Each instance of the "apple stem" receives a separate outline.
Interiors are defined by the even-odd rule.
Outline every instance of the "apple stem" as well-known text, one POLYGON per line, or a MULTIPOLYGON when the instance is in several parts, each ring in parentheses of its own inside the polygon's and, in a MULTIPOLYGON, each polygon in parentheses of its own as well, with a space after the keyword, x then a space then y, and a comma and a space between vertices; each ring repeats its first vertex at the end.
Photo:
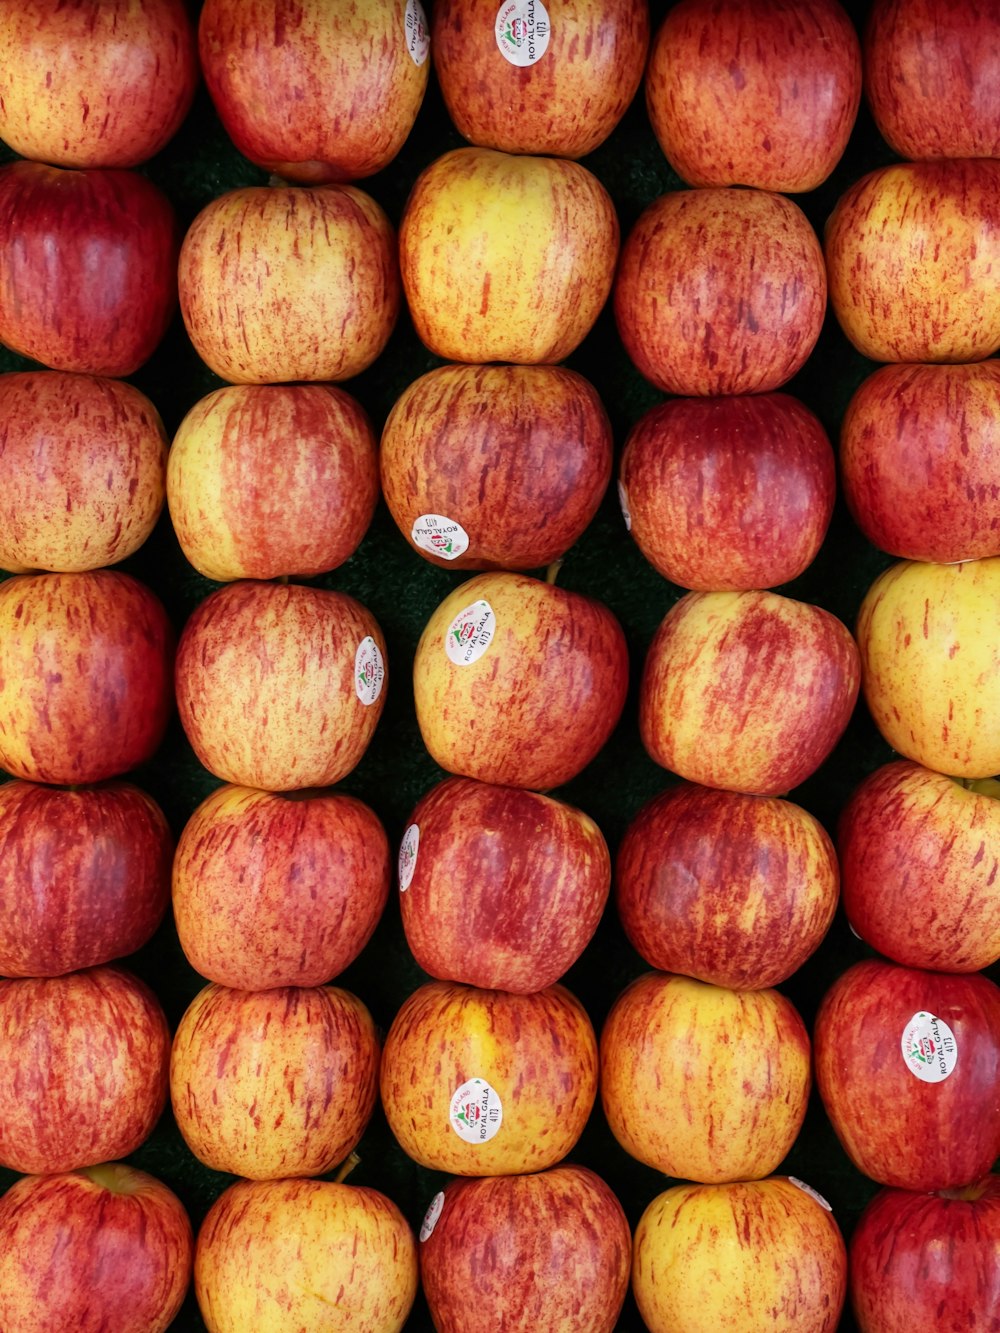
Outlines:
POLYGON ((551 563, 546 570, 545 582, 551 585, 554 585, 563 564, 563 558, 561 557, 551 563))
POLYGON ((355 1168, 360 1163, 361 1159, 357 1152, 352 1151, 341 1165, 334 1178, 334 1183, 342 1183, 346 1178, 355 1168))

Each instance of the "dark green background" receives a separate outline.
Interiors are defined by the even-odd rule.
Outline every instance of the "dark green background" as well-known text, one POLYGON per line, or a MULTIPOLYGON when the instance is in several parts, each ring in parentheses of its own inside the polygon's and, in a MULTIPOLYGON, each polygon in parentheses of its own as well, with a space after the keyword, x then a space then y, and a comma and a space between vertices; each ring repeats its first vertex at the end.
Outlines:
MULTIPOLYGON (((409 676, 416 641, 432 610, 465 575, 434 568, 411 551, 382 504, 359 551, 344 566, 314 583, 351 592, 373 611, 387 638, 390 681, 384 715, 368 754, 342 786, 378 811, 395 845, 418 798, 443 776, 424 750, 415 722, 409 676)), ((566 557, 560 584, 603 599, 619 617, 629 642, 633 681, 625 713, 609 745, 581 776, 558 793, 594 816, 614 850, 639 807, 673 780, 646 757, 637 736, 636 687, 645 649, 668 607, 682 594, 647 566, 625 530, 612 486, 592 526, 566 557)), ((265 182, 266 176, 234 152, 203 89, 175 142, 143 170, 169 193, 185 227, 202 207, 227 189, 265 182)), ((584 162, 607 185, 618 210, 624 237, 647 202, 682 184, 667 165, 652 134, 640 94, 614 135, 584 162)), ((867 545, 839 504, 827 539, 811 570, 781 591, 824 606, 852 625, 864 591, 890 559, 867 545)), ((782 1169, 805 1179, 828 1198, 846 1236, 876 1187, 848 1164, 814 1095, 804 1129, 782 1169)), ((618 453, 630 426, 663 396, 644 382, 628 361, 607 310, 569 363, 595 383, 610 414, 618 453)), ((372 942, 339 982, 365 999, 383 1033, 406 996, 426 979, 407 953, 394 896, 372 942)), ((834 440, 850 394, 875 367, 853 350, 829 314, 816 350, 788 389, 815 410, 834 440)), ((792 796, 834 830, 838 811, 861 778, 891 756, 861 705, 830 761, 792 796)), ((171 435, 191 405, 221 383, 199 362, 177 317, 160 349, 132 381, 153 399, 171 435)), ((361 183, 398 223, 408 191, 419 171, 442 153, 464 143, 447 118, 433 75, 426 100, 402 154, 384 172, 361 183)), ((361 1161, 350 1180, 382 1189, 399 1204, 415 1229, 443 1177, 417 1167, 396 1147, 379 1110, 359 1147, 361 1161)), ((584 1001, 598 1030, 615 996, 646 966, 629 945, 610 906, 598 934, 565 981, 584 1001)), ((230 1179, 202 1167, 186 1149, 168 1111, 149 1142, 129 1160, 167 1181, 187 1206, 195 1226, 230 1179)), ((217 781, 198 764, 175 721, 156 759, 133 777, 161 803, 176 833, 217 781)), ((178 628, 214 586, 186 565, 165 515, 145 548, 123 566, 159 592, 178 628)), ((368 409, 378 430, 403 387, 439 362, 418 342, 405 313, 384 354, 370 370, 345 386, 368 409)), ((634 1227, 647 1203, 671 1182, 619 1150, 597 1109, 572 1159, 593 1166, 616 1190, 634 1227)), ((128 964, 155 988, 173 1026, 204 981, 186 964, 170 922, 128 964)), ((797 1005, 810 1029, 820 997, 843 969, 867 953, 839 914, 821 950, 781 988, 797 1005)), ((795 197, 819 232, 839 195, 863 173, 894 159, 863 106, 846 155, 830 180, 812 194, 795 197)), ((204 1328, 191 1295, 173 1328, 186 1331, 204 1328)), ((630 1297, 618 1327, 629 1332, 643 1328, 630 1297)), ((419 1331, 432 1326, 421 1298, 406 1328, 419 1331)), ((0 349, 0 370, 24 369, 29 363, 0 349)), ((654 26, 669 6, 653 3, 654 26)), ((861 22, 865 6, 855 6, 851 16, 861 22)), ((14 1178, 0 1171, 0 1189, 14 1178)))

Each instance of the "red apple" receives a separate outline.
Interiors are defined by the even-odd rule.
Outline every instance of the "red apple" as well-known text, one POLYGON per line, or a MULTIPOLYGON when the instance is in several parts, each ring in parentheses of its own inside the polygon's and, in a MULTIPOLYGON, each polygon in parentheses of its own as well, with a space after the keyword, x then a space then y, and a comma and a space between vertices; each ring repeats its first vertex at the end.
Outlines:
POLYGON ((0 1165, 22 1172, 44 1174, 74 1170, 127 1156, 148 1139, 166 1103, 171 1032, 155 994, 131 973, 107 965, 48 979, 0 980, 0 1165))
POLYGON ((499 361, 552 364, 564 360, 590 331, 611 290, 619 244, 619 225, 611 198, 597 177, 575 162, 545 157, 515 156, 483 148, 461 148, 440 156, 417 177, 405 207, 399 231, 400 261, 404 291, 418 336, 433 353, 448 360, 472 363, 499 361))
POLYGON ((836 490, 836 466, 829 440, 818 418, 799 401, 782 393, 703 399, 675 398, 648 411, 630 431, 620 463, 621 501, 633 539, 656 570, 681 587, 705 591, 763 589, 792 581, 809 566, 821 547, 832 516, 836 490))
POLYGON ((129 376, 149 359, 164 335, 177 302, 178 228, 172 205, 158 187, 139 174, 118 170, 72 171, 23 160, 0 166, 0 340, 14 351, 56 369, 116 377, 129 376))
POLYGON ((847 969, 828 991, 817 1014, 814 1033, 816 1080, 827 1114, 847 1154, 858 1169, 881 1184, 919 1191, 955 1188, 974 1183, 987 1173, 1000 1153, 1000 1102, 996 1094, 1000 1070, 1000 990, 982 974, 956 975, 906 968, 878 960, 867 960, 847 969))
POLYGON ((627 1293, 631 1261, 631 1233, 621 1204, 602 1179, 586 1167, 568 1165, 532 1175, 453 1180, 434 1200, 420 1234, 420 1279, 437 1333, 466 1333, 471 1309, 485 1325, 512 1333, 551 1333, 564 1328, 579 1333, 613 1333, 627 1293))
POLYGON ((819 821, 801 807, 773 797, 745 795, 684 784, 666 790, 644 806, 629 825, 619 848, 615 869, 616 900, 620 918, 631 943, 651 966, 733 989, 754 990, 775 986, 795 972, 821 943, 833 919, 838 899, 839 872, 833 844, 819 821))
POLYGON ((534 792, 451 777, 436 786, 419 801, 408 822, 399 857, 400 906, 406 938, 418 964, 433 977, 481 987, 525 993, 544 989, 558 980, 578 958, 596 930, 608 897, 611 877, 610 855, 601 831, 590 817, 578 809, 534 792))
POLYGON ((0 1199, 0 1326, 8 1333, 37 1333, 41 1330, 72 1329, 74 1333, 102 1333, 111 1327, 118 1333, 164 1333, 178 1313, 190 1284, 194 1247, 192 1227, 182 1203, 169 1188, 153 1176, 120 1162, 54 1175, 21 1177, 0 1199))
POLYGON ((852 21, 836 0, 683 0, 670 9, 654 40, 646 78, 646 103, 654 133, 672 167, 688 184, 696 186, 742 185, 790 193, 813 190, 825 181, 842 157, 856 119, 862 88, 861 48, 852 21))
POLYGON ((0 567, 14 573, 42 570, 76 572, 111 566, 133 554, 152 532, 164 504, 168 441, 160 416, 148 397, 123 381, 44 371, 0 374, 0 466, 5 480, 0 496, 0 567))
POLYGON ((826 759, 845 730, 857 697, 860 679, 858 650, 847 628, 829 611, 767 591, 689 593, 673 606, 652 638, 640 686, 639 713, 640 735, 649 754, 658 763, 690 781, 709 786, 755 794, 780 795, 803 782, 826 759))
POLYGON ((389 842, 378 818, 362 801, 337 792, 300 793, 297 799, 254 789, 224 785, 199 805, 181 833, 173 868, 173 912, 180 943, 189 962, 203 976, 222 985, 247 990, 323 985, 344 970, 368 942, 386 903, 390 880, 389 842))
POLYGON ((614 287, 614 311, 621 340, 638 370, 657 387, 673 395, 708 396, 766 392, 780 388, 803 366, 818 340, 826 308, 827 284, 821 245, 803 211, 787 197, 769 191, 720 189, 675 191, 658 197, 643 211, 624 244, 614 287))
POLYGON ((180 308, 189 337, 199 355, 220 378, 240 384, 346 380, 366 369, 382 352, 395 325, 401 300, 395 234, 385 212, 370 196, 351 186, 330 185, 313 189, 259 186, 233 190, 212 201, 196 216, 181 245, 178 273, 180 308))
POLYGON ((1000 161, 957 159, 948 161, 892 164, 861 177, 839 200, 826 225, 825 246, 831 304, 846 336, 862 355, 883 362, 964 362, 984 359, 1000 349, 1000 302, 994 277, 1000 266, 1000 161))
POLYGON ((613 444, 610 422, 595 389, 581 375, 562 367, 448 365, 435 369, 408 386, 391 411, 382 434, 380 461, 383 494, 394 520, 413 548, 433 564, 451 568, 530 570, 552 564, 580 537, 597 511, 611 475, 613 444))
POLYGON ((974 0, 955 6, 946 0, 875 0, 869 11, 864 37, 865 89, 878 130, 900 157, 918 159, 1000 156, 1000 41, 993 4, 974 0))
POLYGON ((427 21, 418 0, 307 0, 292 7, 274 0, 206 0, 199 19, 199 47, 206 84, 226 130, 241 153, 266 170, 292 181, 318 183, 357 180, 381 170, 396 156, 410 132, 422 102, 429 74, 427 21))
POLYGON ((541 790, 561 785, 582 771, 608 740, 622 712, 628 685, 628 658, 624 634, 612 613, 598 601, 518 573, 485 573, 457 587, 435 610, 421 635, 414 661, 414 688, 417 722, 431 757, 449 772, 483 781, 541 790))
POLYGON ((155 802, 136 787, 120 783, 68 790, 15 781, 0 785, 0 974, 9 977, 54 976, 112 961, 136 951, 152 936, 168 907, 173 840, 167 821, 155 802))
POLYGON ((647 3, 635 0, 506 0, 498 6, 476 4, 476 0, 436 0, 432 15, 432 47, 435 69, 447 109, 461 134, 474 144, 509 152, 580 158, 590 153, 608 137, 628 108, 641 82, 649 41, 650 22, 647 3))
POLYGON ((245 386, 224 387, 203 398, 185 416, 171 445, 166 481, 170 516, 184 555, 203 576, 222 582, 243 578, 311 577, 337 568, 354 552, 367 531, 379 494, 376 442, 369 418, 357 400, 331 385, 245 386))
POLYGON ((177 701, 181 722, 200 762, 216 776, 232 784, 282 791, 335 784, 355 768, 370 742, 385 702, 385 643, 379 627, 367 609, 347 594, 305 585, 242 581, 218 589, 196 608, 180 636, 176 665, 177 701))
POLYGON ((120 775, 150 759, 160 744, 172 709, 173 631, 164 608, 154 593, 131 576, 106 569, 82 573, 22 575, 0 582, 0 765, 12 775, 29 781, 62 784, 89 783, 120 775))
POLYGON ((849 402, 841 424, 840 460, 844 497, 854 519, 870 542, 893 555, 914 560, 948 563, 1000 554, 1000 492, 994 483, 1000 464, 1000 426, 997 421, 997 405, 1000 400, 1000 362, 993 361, 956 365, 896 365, 882 367, 864 381, 849 402))
POLYGON ((850 1295, 861 1333, 921 1333, 943 1327, 985 1329, 1000 1305, 1000 1178, 991 1175, 964 1189, 917 1194, 897 1189, 884 1189, 875 1196, 862 1213, 850 1242, 850 1295))
POLYGON ((134 167, 157 154, 177 132, 193 100, 199 73, 194 29, 184 0, 145 0, 140 6, 125 0, 86 0, 68 5, 59 0, 30 0, 25 4, 4 6, 0 18, 0 137, 21 156, 65 167, 134 167))

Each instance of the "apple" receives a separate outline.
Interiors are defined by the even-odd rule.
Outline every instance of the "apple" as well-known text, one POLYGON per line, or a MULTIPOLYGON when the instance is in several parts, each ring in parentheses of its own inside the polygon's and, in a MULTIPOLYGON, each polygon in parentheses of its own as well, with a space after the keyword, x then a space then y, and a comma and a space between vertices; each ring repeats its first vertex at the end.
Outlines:
POLYGON ((210 1168, 257 1180, 320 1175, 344 1160, 360 1139, 376 1106, 380 1047, 374 1023, 365 1005, 352 993, 335 987, 288 987, 251 993, 210 984, 198 993, 179 1021, 170 1057, 170 1095, 178 1130, 194 1156, 210 1168))
POLYGON ((963 1189, 919 1194, 897 1189, 883 1189, 869 1202, 856 1226, 850 1242, 850 1297, 861 1333, 911 1333, 932 1327, 931 1318, 945 1317, 954 1327, 985 1328, 1000 1304, 1000 1177, 991 1175, 963 1189))
POLYGON ((812 563, 828 531, 836 494, 836 464, 829 440, 817 416, 797 400, 782 393, 702 399, 676 398, 652 408, 640 418, 627 437, 619 471, 620 495, 631 535, 653 567, 672 582, 686 588, 703 591, 764 589, 792 581, 812 563))
POLYGON ((150 759, 160 744, 172 709, 173 630, 161 601, 150 589, 129 575, 110 570, 18 575, 0 583, 0 764, 10 775, 29 781, 72 785, 95 782, 122 774, 150 759))
POLYGON ((671 166, 687 184, 702 187, 740 185, 790 193, 811 191, 827 180, 844 153, 858 112, 863 84, 860 42, 847 12, 833 0, 683 0, 669 10, 654 40, 645 82, 646 103, 654 134, 671 166))
POLYGON ((110 1163, 54 1175, 21 1177, 0 1197, 0 1324, 7 1333, 32 1333, 44 1329, 72 1329, 76 1333, 99 1333, 113 1327, 117 1333, 165 1333, 180 1309, 191 1280, 194 1242, 190 1220, 178 1197, 158 1179, 125 1163, 110 1163))
POLYGON ((948 161, 895 163, 866 174, 841 196, 826 224, 825 247, 831 304, 845 335, 862 355, 881 362, 964 362, 982 360, 1000 349, 1000 303, 994 278, 1000 261, 1000 160, 953 159, 948 161))
POLYGON ((628 688, 628 656, 624 633, 612 613, 599 601, 514 572, 483 573, 454 589, 430 616, 417 645, 413 673, 416 714, 422 738, 434 761, 451 773, 487 782, 539 790, 559 786, 581 772, 608 740, 621 714, 628 688))
POLYGON ((184 417, 171 445, 166 477, 167 498, 173 527, 186 558, 203 576, 222 582, 244 578, 311 577, 337 568, 356 550, 370 524, 379 495, 378 464, 374 432, 366 412, 356 400, 333 385, 226 386, 201 399, 184 417))
POLYGON ((163 812, 150 797, 131 784, 119 783, 69 790, 12 780, 0 786, 0 975, 11 977, 47 977, 96 966, 135 952, 153 936, 169 905, 173 838, 163 812))
POLYGON ((199 356, 221 379, 240 384, 346 380, 366 369, 382 352, 395 325, 401 300, 395 233, 383 209, 368 195, 352 186, 330 185, 315 188, 255 186, 232 190, 213 200, 197 215, 183 239, 178 268, 180 309, 187 332, 199 356))
POLYGON ((1000 400, 1000 363, 992 361, 956 365, 894 365, 881 367, 861 383, 848 404, 841 425, 840 457, 843 494, 854 520, 871 543, 898 557, 943 563, 1000 555, 1000 495, 994 482, 1000 463, 1000 427, 997 423, 997 405, 1000 400))
POLYGON ((59 0, 31 0, 22 6, 5 6, 0 18, 0 138, 23 157, 63 167, 116 168, 135 167, 157 154, 176 133, 190 108, 198 82, 198 62, 194 30, 185 0, 146 0, 139 6, 124 0, 88 0, 68 5, 59 0))
POLYGON ((878 1183, 915 1191, 950 1189, 973 1184, 988 1172, 1000 1154, 1000 1101, 995 1094, 1000 1073, 1000 989, 982 974, 958 975, 903 967, 873 958, 853 965, 837 979, 824 997, 816 1017, 814 1033, 816 1081, 829 1120, 854 1166, 878 1183))
POLYGON ((631 1232, 621 1204, 603 1179, 584 1166, 566 1165, 540 1173, 452 1181, 433 1200, 420 1235, 420 1269, 422 1285, 437 1333, 466 1333, 471 1309, 482 1324, 511 1333, 547 1333, 551 1330, 573 1329, 575 1333, 613 1333, 628 1290, 631 1259, 631 1232))
POLYGON ((116 377, 129 376, 147 361, 161 341, 173 314, 177 298, 178 225, 171 203, 158 187, 138 173, 114 169, 68 170, 23 160, 0 166, 0 341, 16 352, 58 370, 116 377))
POLYGON ((295 1179, 269 1182, 237 1181, 222 1193, 209 1210, 197 1238, 194 1271, 195 1292, 208 1333, 299 1333, 304 1327, 312 1330, 350 1328, 352 1333, 401 1333, 419 1288, 415 1237, 397 1205, 377 1190, 328 1181, 295 1179))
POLYGON ((146 1141, 163 1110, 167 1098, 170 1033, 164 1012, 152 991, 134 975, 118 967, 101 966, 54 978, 0 980, 0 1165, 21 1173, 46 1174, 74 1170, 127 1156, 146 1141))
POLYGON ((176 660, 177 703, 181 722, 199 761, 216 776, 232 784, 281 791, 333 785, 354 769, 371 740, 385 701, 385 642, 372 614, 348 594, 304 585, 239 580, 215 591, 196 608, 181 633, 176 660))
POLYGON ((801 208, 785 196, 767 191, 722 189, 671 191, 646 206, 624 243, 614 287, 613 307, 619 335, 632 362, 657 388, 676 395, 711 396, 766 392, 780 388, 805 364, 821 332, 827 297, 827 279, 820 242, 801 208))
POLYGON ((905 760, 882 765, 859 785, 840 814, 838 841, 845 911, 855 931, 878 952, 906 966, 953 972, 975 972, 1000 961, 1000 800, 1000 786, 991 778, 967 785, 905 760))
POLYGON ((860 604, 856 633, 861 656, 864 694, 870 713, 886 741, 903 756, 937 772, 963 778, 988 778, 1000 771, 1000 653, 994 629, 1000 612, 1000 556, 952 565, 911 562, 895 563, 874 581, 860 604))
POLYGON ((642 741, 653 760, 691 782, 753 794, 780 795, 806 780, 830 754, 846 727, 856 702, 860 679, 858 649, 845 625, 824 609, 768 591, 690 592, 670 609, 650 643, 640 685, 639 722, 642 741))
POLYGON ((600 1037, 601 1095, 606 1120, 618 1143, 633 1157, 663 1174, 706 1183, 760 1179, 775 1170, 794 1144, 805 1115, 811 1082, 809 1035, 792 1002, 773 989, 738 992, 677 975, 653 972, 640 976, 625 989, 612 1006, 600 1037))
POLYGON ((224 127, 239 151, 259 166, 288 180, 313 184, 356 180, 373 174, 392 162, 410 133, 424 97, 429 74, 427 21, 418 0, 306 0, 292 7, 273 0, 206 0, 199 20, 199 50, 206 84, 224 127))
POLYGON ((143 393, 122 381, 55 371, 0 374, 0 465, 6 482, 0 496, 0 568, 19 574, 33 570, 80 572, 114 565, 136 552, 151 533, 164 505, 168 441, 158 411, 143 393))
POLYGON ((431 371, 409 386, 392 407, 382 434, 380 458, 382 489, 392 517, 413 548, 432 564, 452 568, 530 570, 550 565, 570 548, 595 516, 611 476, 613 447, 611 425, 597 392, 585 378, 564 367, 499 365, 491 366, 446 365, 431 371))
POLYGON ((951 5, 945 0, 874 0, 868 14, 864 37, 865 89, 878 131, 898 155, 910 159, 1000 157, 1000 95, 1000 46, 993 8, 990 4, 951 5))
POLYGON ((598 927, 611 884, 610 854, 602 833, 590 816, 574 807, 538 793, 454 777, 439 783, 419 801, 408 821, 399 856, 400 907, 406 939, 418 964, 434 978, 521 993, 542 990, 557 981, 577 960, 598 927))
POLYGON ((650 25, 648 5, 640 0, 509 0, 496 7, 469 0, 436 0, 432 15, 432 47, 435 69, 448 112, 462 135, 474 144, 511 153, 544 154, 569 158, 584 157, 602 144, 623 117, 641 82, 649 43, 650 25))
POLYGON ((632 944, 650 966, 736 990, 766 989, 787 980, 819 946, 832 922, 838 900, 839 872, 833 844, 819 821, 800 806, 775 797, 746 795, 683 783, 665 791, 645 804, 626 829, 615 862, 615 891, 619 917, 632 944))
POLYGON ((302 792, 291 798, 251 788, 222 785, 198 806, 181 832, 173 865, 173 910, 178 937, 187 959, 199 974, 221 985, 249 991, 291 986, 309 987, 326 984, 346 968, 369 941, 386 903, 390 881, 390 856, 387 836, 376 814, 360 800, 334 791, 302 792))
POLYGON ((844 1304, 847 1279, 847 1255, 843 1237, 826 1202, 795 1178, 774 1176, 764 1180, 713 1185, 680 1184, 667 1189, 649 1204, 636 1227, 632 1284, 639 1310, 650 1333, 714 1333, 721 1329, 753 1333, 765 1328, 776 1333, 835 1333, 844 1304))
POLYGON ((526 995, 433 981, 417 989, 401 1006, 386 1037, 381 1068, 381 1097, 388 1124, 403 1150, 421 1166, 462 1176, 507 1175, 543 1170, 561 1161, 576 1146, 596 1099, 599 1053, 592 1024, 582 1004, 560 984, 526 995))
POLYGON ((619 245, 619 224, 611 198, 597 177, 575 162, 546 157, 511 155, 486 148, 468 147, 447 152, 423 170, 414 183, 400 222, 399 249, 403 288, 417 334, 432 353, 448 360, 470 363, 504 361, 525 364, 549 364, 565 360, 590 331, 611 291, 619 245))

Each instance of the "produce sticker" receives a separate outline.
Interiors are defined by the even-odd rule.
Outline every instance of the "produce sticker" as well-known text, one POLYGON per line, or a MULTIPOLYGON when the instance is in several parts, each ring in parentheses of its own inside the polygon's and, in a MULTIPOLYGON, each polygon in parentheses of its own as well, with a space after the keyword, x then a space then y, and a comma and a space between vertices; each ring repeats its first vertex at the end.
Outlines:
POLYGON ((929 1013, 921 1011, 914 1015, 904 1029, 901 1041, 901 1048, 904 1060, 910 1071, 922 1081, 929 1083, 940 1083, 953 1072, 957 1062, 957 1043, 953 1032, 946 1022, 929 1013))
POLYGON ((827 1212, 832 1212, 832 1207, 828 1201, 816 1190, 811 1186, 794 1176, 788 1176, 789 1183, 793 1185, 805 1193, 827 1212))
POLYGON ((418 517, 412 525, 411 538, 415 546, 422 550, 448 560, 453 560, 465 553, 469 546, 469 537, 462 525, 447 517, 435 514, 425 514, 418 517))
POLYGON ((419 0, 407 0, 404 20, 408 52, 415 65, 420 66, 427 60, 430 44, 430 35, 426 17, 419 0))
POLYGON ((355 687, 358 698, 366 707, 374 704, 381 694, 385 675, 384 659, 378 646, 372 636, 366 636, 358 646, 355 659, 355 687))
POLYGON ((398 874, 400 892, 406 892, 411 884, 415 870, 419 841, 419 826, 415 824, 410 824, 405 831, 400 846, 398 858, 398 874))
POLYGON ((617 488, 620 507, 625 524, 626 530, 630 532, 632 525, 632 518, 628 500, 627 492, 623 483, 618 481, 617 488))
POLYGON ((452 1096, 449 1117, 452 1128, 464 1142, 475 1144, 480 1144, 491 1140, 499 1131, 502 1121, 502 1105, 498 1094, 489 1083, 479 1077, 464 1082, 452 1096))
POLYGON ((479 660, 490 646, 496 630, 496 619, 492 608, 486 600, 480 599, 464 609, 454 618, 445 634, 445 651, 450 661, 457 666, 467 666, 479 660))
POLYGON ((432 1199, 427 1209, 419 1231, 419 1239, 422 1243, 429 1239, 441 1215, 446 1195, 440 1190, 432 1199))
POLYGON ((495 26, 496 43, 501 53, 510 64, 521 67, 533 65, 544 55, 548 47, 550 34, 549 16, 541 0, 505 0, 498 11, 495 26))

